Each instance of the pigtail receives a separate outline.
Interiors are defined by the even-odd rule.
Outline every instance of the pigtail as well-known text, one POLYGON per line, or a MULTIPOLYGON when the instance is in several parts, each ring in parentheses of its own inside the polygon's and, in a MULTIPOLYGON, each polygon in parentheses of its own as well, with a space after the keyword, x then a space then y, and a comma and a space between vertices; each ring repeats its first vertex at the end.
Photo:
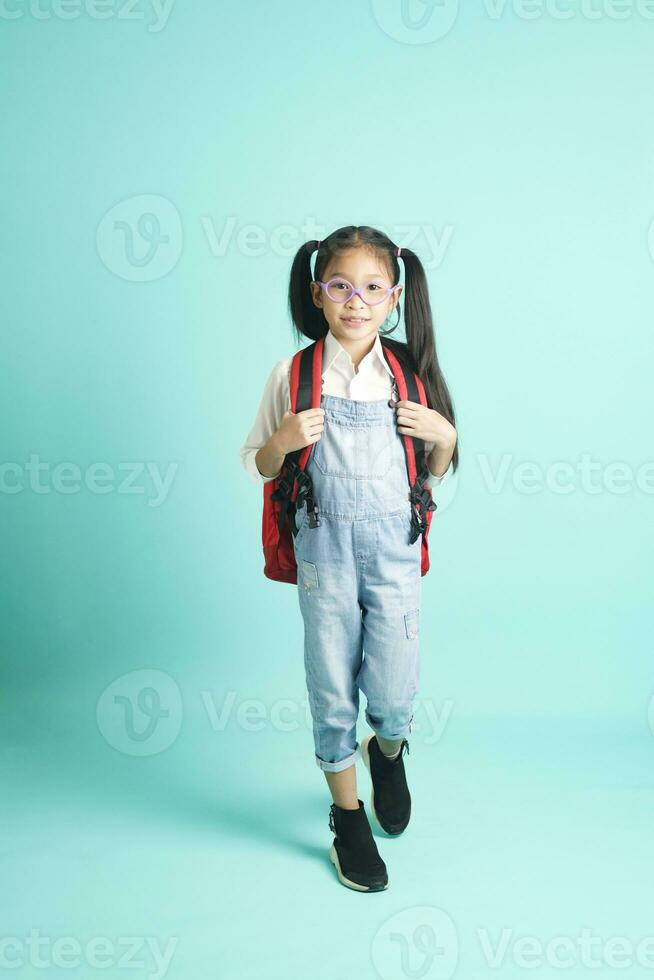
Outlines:
POLYGON ((316 307, 313 301, 309 284, 313 278, 311 271, 311 257, 313 253, 322 251, 321 243, 317 240, 311 240, 300 247, 294 257, 291 269, 288 297, 289 312, 295 329, 296 340, 300 344, 303 337, 308 338, 313 341, 325 336, 328 331, 328 324, 320 308, 316 307))
MULTIPOLYGON (((402 247, 401 255, 405 268, 405 286, 404 293, 405 303, 404 316, 408 349, 417 374, 423 381, 429 406, 437 411, 455 427, 455 418, 451 396, 440 367, 437 354, 427 280, 423 266, 418 257, 411 249, 402 247)), ((458 468, 458 438, 452 460, 453 468, 458 468)))

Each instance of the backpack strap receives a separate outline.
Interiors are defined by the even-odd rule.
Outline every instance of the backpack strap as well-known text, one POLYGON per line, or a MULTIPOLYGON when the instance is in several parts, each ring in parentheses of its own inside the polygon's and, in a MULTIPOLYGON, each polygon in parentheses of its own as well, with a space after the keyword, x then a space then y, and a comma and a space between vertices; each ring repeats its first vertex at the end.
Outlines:
MULTIPOLYGON (((314 500, 312 480, 305 468, 312 448, 311 444, 286 454, 276 489, 272 494, 272 499, 281 501, 278 524, 280 534, 283 529, 287 516, 294 517, 296 511, 307 504, 310 527, 317 527, 320 523, 317 507, 314 500)), ((310 408, 320 407, 322 383, 322 359, 324 338, 321 338, 296 353, 292 360, 289 380, 291 409, 295 414, 310 408)), ((293 536, 297 533, 294 520, 288 520, 293 536)))
MULTIPOLYGON (((404 446, 410 489, 409 497, 412 507, 412 523, 410 539, 411 544, 428 529, 428 512, 436 510, 437 506, 431 495, 431 488, 424 485, 430 473, 427 465, 424 440, 410 436, 406 433, 401 433, 404 446)), ((384 355, 394 376, 399 399, 417 402, 427 407, 427 399, 423 383, 414 371, 402 363, 398 354, 382 342, 384 355)))

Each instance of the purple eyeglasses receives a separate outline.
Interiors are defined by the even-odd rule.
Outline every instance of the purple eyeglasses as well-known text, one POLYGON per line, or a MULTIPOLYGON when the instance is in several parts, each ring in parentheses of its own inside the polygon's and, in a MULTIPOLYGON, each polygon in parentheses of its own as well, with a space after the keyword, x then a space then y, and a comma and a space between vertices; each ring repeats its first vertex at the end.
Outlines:
POLYGON ((399 284, 389 287, 374 280, 367 281, 362 290, 355 287, 348 281, 342 277, 334 277, 327 281, 314 280, 326 293, 333 302, 340 303, 346 303, 356 294, 361 298, 363 302, 370 306, 378 305, 383 302, 399 288, 399 284))

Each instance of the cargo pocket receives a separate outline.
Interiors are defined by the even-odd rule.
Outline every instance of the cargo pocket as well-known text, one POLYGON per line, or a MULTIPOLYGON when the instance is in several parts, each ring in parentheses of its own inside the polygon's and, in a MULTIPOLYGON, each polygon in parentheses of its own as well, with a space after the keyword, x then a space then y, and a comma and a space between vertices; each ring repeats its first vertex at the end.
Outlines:
POLYGON ((407 639, 416 639, 419 635, 419 616, 420 610, 417 608, 404 614, 405 628, 407 639))
POLYGON ((313 590, 319 588, 319 583, 317 566, 313 563, 306 560, 302 559, 299 566, 300 574, 300 583, 305 592, 309 593, 313 590))

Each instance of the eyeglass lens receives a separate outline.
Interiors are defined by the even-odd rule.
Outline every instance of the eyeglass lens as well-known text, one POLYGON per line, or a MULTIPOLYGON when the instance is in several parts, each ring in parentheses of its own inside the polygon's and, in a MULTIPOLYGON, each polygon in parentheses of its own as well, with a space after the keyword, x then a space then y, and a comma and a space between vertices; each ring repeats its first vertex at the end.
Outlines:
MULTIPOLYGON (((382 302, 386 299, 388 292, 388 286, 378 280, 372 279, 364 282, 360 290, 361 296, 368 305, 376 305, 382 302)), ((345 303, 351 298, 354 292, 352 285, 345 279, 337 278, 328 283, 326 290, 327 294, 332 301, 340 303, 345 303)))

